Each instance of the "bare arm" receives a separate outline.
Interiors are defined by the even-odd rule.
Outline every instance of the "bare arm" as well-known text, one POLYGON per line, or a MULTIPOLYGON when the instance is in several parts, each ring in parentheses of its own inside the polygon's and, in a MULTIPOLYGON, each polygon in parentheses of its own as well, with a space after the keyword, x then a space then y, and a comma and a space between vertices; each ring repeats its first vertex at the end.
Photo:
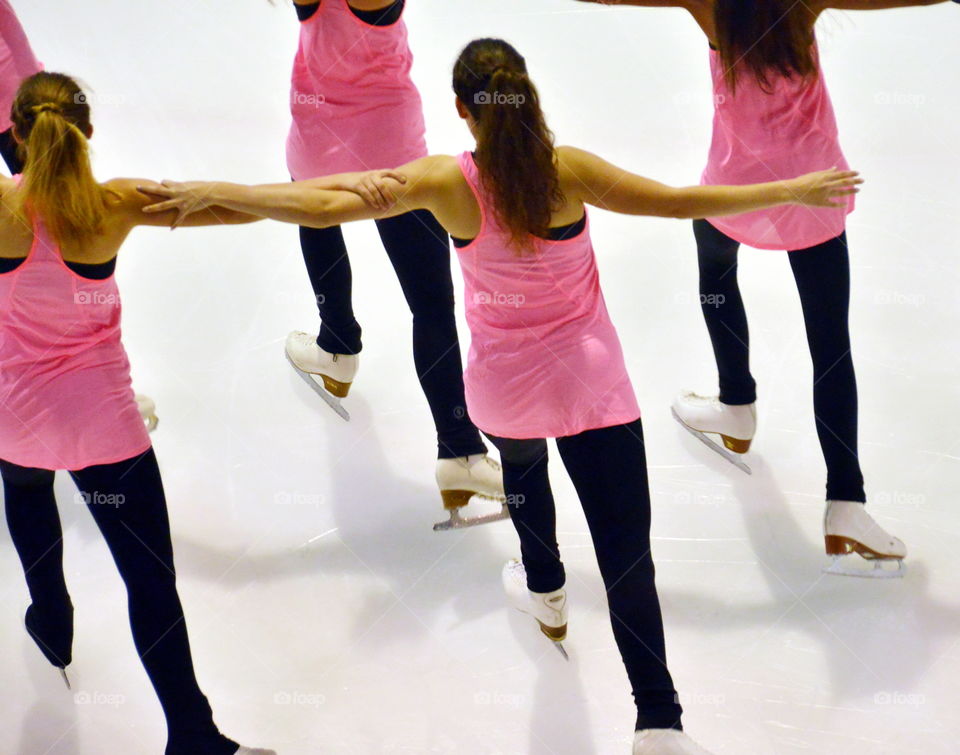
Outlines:
POLYGON ((391 171, 375 171, 370 174, 347 174, 284 184, 245 185, 222 182, 194 182, 183 184, 165 182, 164 186, 147 192, 166 199, 147 209, 148 213, 179 212, 187 219, 202 209, 217 206, 278 221, 318 228, 328 227, 354 221, 392 217, 419 209, 434 211, 443 203, 443 192, 439 190, 441 169, 450 158, 437 156, 423 158, 391 171), (332 186, 345 185, 363 175, 379 177, 379 184, 389 186, 379 202, 373 205, 354 190, 331 190, 332 186))
MULTIPOLYGON (((120 209, 131 228, 144 225, 151 226, 172 227, 177 220, 177 213, 173 211, 148 214, 143 212, 144 207, 156 201, 139 189, 162 189, 161 185, 153 181, 138 179, 114 179, 104 185, 117 198, 120 209)), ((183 219, 180 225, 196 227, 205 226, 245 224, 260 221, 261 217, 236 211, 220 206, 210 206, 183 219)))
POLYGON ((567 196, 604 209, 623 214, 678 218, 699 218, 732 215, 787 204, 802 204, 821 207, 839 206, 834 200, 858 191, 855 187, 862 182, 854 172, 825 171, 789 180, 742 186, 699 186, 676 188, 631 173, 585 151, 563 146, 558 151, 567 196))

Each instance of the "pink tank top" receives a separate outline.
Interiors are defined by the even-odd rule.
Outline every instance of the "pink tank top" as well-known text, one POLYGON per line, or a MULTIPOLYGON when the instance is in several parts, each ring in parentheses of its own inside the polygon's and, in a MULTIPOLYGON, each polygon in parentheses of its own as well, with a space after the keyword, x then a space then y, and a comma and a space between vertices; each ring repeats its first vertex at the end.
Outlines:
POLYGON ((24 79, 42 70, 42 65, 37 61, 15 12, 8 0, 0 0, 0 133, 9 130, 12 126, 10 112, 17 90, 24 79))
POLYGON ((322 0, 317 12, 301 24, 299 48, 294 62, 291 95, 292 126, 287 141, 288 170, 294 179, 301 180, 345 172, 393 168, 427 155, 422 100, 410 76, 413 57, 408 44, 407 29, 402 19, 389 26, 375 26, 358 19, 345 0, 322 0))
MULTIPOLYGON (((815 80, 777 77, 772 80, 772 93, 765 92, 750 71, 744 71, 738 80, 735 95, 727 85, 719 52, 710 50, 715 112, 712 145, 702 183, 708 185, 741 185, 787 179, 811 172, 833 168, 847 169, 848 165, 839 143, 836 119, 822 71, 815 80)), ((846 207, 835 209, 810 208, 792 205, 709 220, 716 228, 737 241, 759 249, 800 250, 823 243, 840 235, 845 230, 846 216, 855 208, 854 196, 849 196, 846 207)))
POLYGON ((115 279, 93 280, 82 278, 67 267, 42 222, 33 221, 34 242, 27 258, 13 271, 0 275, 0 458, 22 466, 56 470, 78 470, 93 465, 118 462, 144 453, 151 445, 132 391, 129 362, 121 341, 121 306, 115 279))
POLYGON ((485 191, 471 153, 459 157, 460 168, 479 202, 482 218, 480 234, 471 244, 458 250, 465 286, 466 318, 472 335, 465 376, 467 408, 472 420, 483 431, 501 437, 519 439, 560 437, 635 421, 641 415, 626 367, 617 333, 609 317, 600 286, 589 226, 579 236, 563 241, 536 240, 535 250, 520 256, 508 246, 508 235, 495 219, 492 200, 485 191))

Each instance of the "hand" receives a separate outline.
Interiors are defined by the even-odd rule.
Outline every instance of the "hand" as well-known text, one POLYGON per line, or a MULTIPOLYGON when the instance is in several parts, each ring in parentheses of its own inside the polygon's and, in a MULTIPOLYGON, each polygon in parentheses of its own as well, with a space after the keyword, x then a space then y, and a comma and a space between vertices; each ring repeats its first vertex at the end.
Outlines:
POLYGON ((211 184, 204 182, 191 182, 181 183, 168 180, 163 180, 162 185, 138 186, 138 191, 146 196, 163 200, 143 208, 143 213, 159 213, 175 210, 177 214, 175 220, 171 225, 171 229, 177 228, 188 215, 206 208, 216 203, 208 202, 211 192, 211 184))
POLYGON ((857 171, 842 171, 834 169, 812 173, 802 176, 787 182, 792 203, 814 207, 838 208, 846 206, 846 201, 842 198, 859 192, 858 186, 864 183, 857 171))
POLYGON ((394 181, 400 184, 405 184, 407 180, 403 174, 392 170, 375 170, 366 172, 351 174, 350 178, 343 183, 342 189, 359 195, 371 208, 382 211, 390 210, 397 203, 397 198, 389 181, 394 181))

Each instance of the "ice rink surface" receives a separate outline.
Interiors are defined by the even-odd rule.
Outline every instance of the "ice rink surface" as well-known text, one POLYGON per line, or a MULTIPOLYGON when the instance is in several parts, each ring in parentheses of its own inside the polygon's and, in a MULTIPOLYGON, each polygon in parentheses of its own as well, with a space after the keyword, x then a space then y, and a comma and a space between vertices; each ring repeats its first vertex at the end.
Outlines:
MULTIPOLYGON (((157 399, 161 420, 155 439, 169 497, 181 588, 199 677, 225 734, 288 755, 383 753, 622 755, 628 752, 635 712, 608 620, 599 573, 579 504, 559 463, 553 470, 571 605, 568 663, 539 635, 532 620, 507 612, 499 568, 519 547, 509 522, 449 534, 430 531, 443 514, 432 477, 435 446, 429 415, 412 367, 408 310, 371 223, 347 229, 365 349, 346 425, 293 374, 281 352, 286 332, 318 326, 294 227, 266 223, 246 228, 135 232, 122 253, 118 273, 125 300, 124 331, 137 389, 157 399)), ((849 225, 853 272, 852 330, 860 390, 861 452, 871 512, 910 548, 906 579, 874 582, 825 576, 821 522, 825 474, 811 408, 811 368, 795 286, 784 253, 743 250, 739 273, 751 323, 761 422, 747 477, 695 441, 670 418, 669 402, 678 388, 712 389, 716 374, 697 302, 695 250, 689 222, 592 215, 604 289, 643 408, 654 504, 654 548, 671 665, 691 735, 718 754, 946 754, 960 752, 960 256, 959 7, 949 5, 874 13, 828 13, 818 29, 848 159, 868 180, 849 225)), ((292 9, 254 0, 15 2, 40 59, 87 82, 94 106, 97 175, 284 181, 287 92, 298 27, 292 9)), ((525 54, 559 142, 585 147, 644 175, 679 185, 696 182, 706 159, 711 113, 706 40, 682 10, 613 9, 562 0, 410 0, 407 16, 433 152, 454 153, 473 146, 454 110, 449 71, 460 48, 474 36, 505 36, 525 54)), ((21 629, 27 591, 5 527, 0 534, 0 753, 23 755, 153 755, 164 747, 163 718, 130 641, 123 589, 104 544, 65 475, 58 484, 77 631, 70 693, 21 629)))

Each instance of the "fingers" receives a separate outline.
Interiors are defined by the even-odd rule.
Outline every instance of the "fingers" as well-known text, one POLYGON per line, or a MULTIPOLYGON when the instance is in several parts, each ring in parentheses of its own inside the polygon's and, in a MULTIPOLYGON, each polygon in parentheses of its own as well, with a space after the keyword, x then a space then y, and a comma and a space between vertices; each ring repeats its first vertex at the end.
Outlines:
POLYGON ((386 210, 393 206, 396 201, 396 197, 390 187, 384 184, 378 184, 378 189, 382 204, 381 209, 386 210))
POLYGON ((375 209, 379 209, 377 199, 370 187, 364 184, 358 185, 358 191, 361 197, 367 205, 375 209))
POLYGON ((151 186, 137 186, 137 191, 149 197, 169 197, 173 196, 172 192, 167 188, 159 185, 153 185, 151 186))
POLYGON ((391 170, 385 170, 381 172, 381 178, 385 179, 389 178, 395 180, 399 183, 404 184, 407 182, 407 177, 403 174, 399 172, 391 170))
POLYGON ((149 205, 143 208, 143 212, 148 213, 160 213, 172 210, 179 210, 182 206, 182 200, 178 198, 149 205))

